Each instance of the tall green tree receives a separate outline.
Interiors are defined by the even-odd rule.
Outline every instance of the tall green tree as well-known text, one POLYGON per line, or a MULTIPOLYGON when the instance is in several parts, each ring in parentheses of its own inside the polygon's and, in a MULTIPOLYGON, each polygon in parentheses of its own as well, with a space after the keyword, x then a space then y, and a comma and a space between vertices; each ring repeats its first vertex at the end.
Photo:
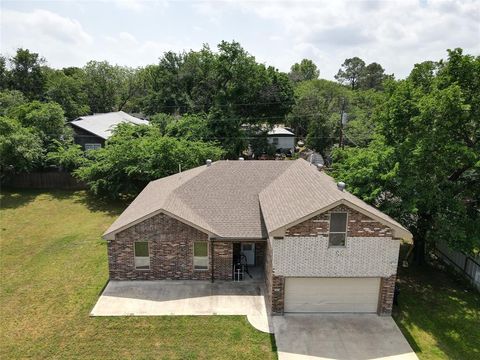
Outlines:
POLYGON ((366 65, 364 61, 358 57, 352 57, 354 58, 349 58, 345 60, 335 77, 336 80, 343 84, 346 84, 350 86, 352 90, 358 89, 360 79, 365 71, 365 65, 366 65))
POLYGON ((454 248, 476 254, 480 249, 480 133, 480 58, 463 54, 461 48, 447 52, 449 59, 425 66, 417 66, 407 79, 389 85, 386 101, 377 115, 379 124, 375 138, 366 149, 352 148, 336 152, 335 175, 338 179, 344 180, 353 192, 378 205, 384 210, 407 225, 414 235, 415 259, 421 263, 424 259, 426 245, 430 245, 437 241, 444 241, 454 248))
POLYGON ((114 111, 116 111, 119 101, 119 95, 122 85, 120 73, 118 67, 111 65, 105 61, 100 62, 96 61, 89 61, 84 68, 85 74, 85 90, 87 94, 90 110, 94 113, 104 113, 114 111))
POLYGON ((67 120, 72 120, 82 115, 86 115, 90 113, 90 108, 88 104, 88 97, 84 89, 85 81, 83 72, 80 68, 80 71, 72 73, 72 75, 67 75, 63 70, 53 71, 48 75, 46 95, 46 99, 58 103, 63 108, 67 120))
POLYGON ((318 79, 320 75, 320 72, 315 63, 311 60, 307 59, 303 59, 300 63, 296 63, 292 65, 290 70, 289 77, 293 82, 300 82, 302 81, 318 79))
POLYGON ((45 59, 39 56, 39 54, 31 52, 27 49, 19 48, 14 56, 10 59, 11 69, 9 73, 10 88, 21 91, 28 99, 32 100, 37 99, 41 99, 43 95, 46 79, 41 67, 45 64, 45 59))
POLYGON ((359 88, 366 89, 370 89, 381 90, 383 82, 386 78, 385 71, 381 65, 375 62, 373 62, 365 67, 358 81, 359 88))

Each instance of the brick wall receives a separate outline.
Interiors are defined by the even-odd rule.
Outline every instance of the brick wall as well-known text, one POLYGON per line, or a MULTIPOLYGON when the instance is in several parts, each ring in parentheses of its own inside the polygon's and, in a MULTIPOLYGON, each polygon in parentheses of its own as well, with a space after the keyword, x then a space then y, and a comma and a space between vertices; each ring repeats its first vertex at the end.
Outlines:
MULTIPOLYGON (((211 270, 212 262, 209 249, 209 270, 194 270, 193 263, 193 242, 198 241, 208 241, 208 235, 190 226, 164 214, 159 214, 116 234, 116 239, 108 242, 108 255, 110 280, 131 280, 140 279, 144 280, 163 279, 188 280, 211 280, 211 270), (134 241, 148 241, 150 256, 150 270, 136 270, 134 263, 134 241)), ((232 244, 228 242, 216 242, 213 246, 215 259, 214 266, 214 274, 216 279, 231 279, 232 253, 232 244)))
POLYGON ((215 241, 213 244, 213 256, 214 278, 224 280, 232 280, 233 253, 233 242, 219 242, 215 241))
POLYGON ((348 214, 347 237, 391 237, 392 233, 391 229, 384 225, 355 210, 342 205, 340 205, 326 212, 313 217, 299 224, 293 226, 285 231, 285 236, 298 236, 302 237, 311 236, 320 236, 318 235, 328 236, 330 213, 335 212, 347 212, 348 214))
POLYGON ((284 277, 275 275, 274 272, 272 255, 273 257, 272 249, 269 242, 267 242, 265 248, 265 258, 264 267, 265 271, 266 301, 267 308, 272 315, 279 315, 283 314, 284 306, 284 277))
POLYGON ((378 312, 379 315, 391 315, 393 305, 394 289, 395 289, 396 275, 391 275, 390 277, 382 278, 381 280, 379 297, 378 312))

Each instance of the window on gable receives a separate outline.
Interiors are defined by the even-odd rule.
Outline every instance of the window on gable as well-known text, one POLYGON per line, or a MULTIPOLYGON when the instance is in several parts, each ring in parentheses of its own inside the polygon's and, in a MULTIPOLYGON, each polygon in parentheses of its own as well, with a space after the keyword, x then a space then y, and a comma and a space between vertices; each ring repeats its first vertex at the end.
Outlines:
POLYGON ((334 247, 344 247, 346 243, 347 225, 347 213, 331 213, 330 216, 329 242, 329 246, 334 247))
POLYGON ((194 269, 197 270, 207 270, 208 268, 208 243, 206 242, 194 242, 194 269))
POLYGON ((135 268, 135 269, 140 270, 149 270, 150 268, 150 258, 149 251, 148 242, 144 241, 138 241, 134 243, 135 268))

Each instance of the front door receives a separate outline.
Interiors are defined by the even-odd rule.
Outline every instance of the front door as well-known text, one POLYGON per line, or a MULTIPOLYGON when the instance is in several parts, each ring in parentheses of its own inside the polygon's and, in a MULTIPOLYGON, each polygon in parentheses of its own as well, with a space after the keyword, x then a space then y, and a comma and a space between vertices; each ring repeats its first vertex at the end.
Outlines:
POLYGON ((254 243, 241 243, 241 253, 246 257, 248 266, 249 265, 255 265, 255 247, 254 243))

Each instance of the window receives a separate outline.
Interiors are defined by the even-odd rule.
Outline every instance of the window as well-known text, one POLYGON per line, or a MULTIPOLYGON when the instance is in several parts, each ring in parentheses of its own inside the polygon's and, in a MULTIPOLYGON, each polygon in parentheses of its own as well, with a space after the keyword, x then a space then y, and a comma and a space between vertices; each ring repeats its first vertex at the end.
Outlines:
POLYGON ((99 143, 86 143, 85 146, 85 151, 94 150, 96 150, 101 148, 101 144, 99 143))
POLYGON ((275 137, 273 139, 272 137, 272 142, 274 145, 278 145, 279 141, 279 139, 275 137))
POLYGON ((344 247, 346 243, 347 223, 347 213, 331 213, 330 216, 329 244, 329 246, 334 247, 344 247))
POLYGON ((207 270, 208 268, 208 243, 206 242, 194 242, 194 269, 197 270, 207 270))
POLYGON ((148 242, 144 241, 134 242, 135 269, 140 270, 149 270, 150 268, 150 262, 149 249, 148 242))

